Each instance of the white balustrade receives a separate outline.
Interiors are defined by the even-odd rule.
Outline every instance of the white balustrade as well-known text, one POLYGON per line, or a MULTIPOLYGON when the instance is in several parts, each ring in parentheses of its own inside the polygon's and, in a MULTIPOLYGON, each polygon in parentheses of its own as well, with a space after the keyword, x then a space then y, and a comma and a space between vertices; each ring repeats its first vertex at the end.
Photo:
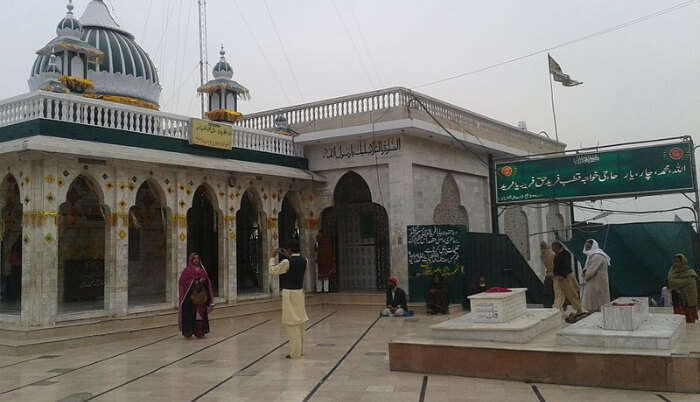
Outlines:
MULTIPOLYGON (((460 125, 474 126, 477 122, 498 125, 521 133, 525 131, 518 128, 428 96, 418 93, 406 88, 396 87, 386 89, 347 96, 295 106, 246 115, 243 121, 237 124, 242 127, 258 130, 275 130, 274 120, 279 115, 285 116, 289 125, 302 125, 306 127, 305 132, 313 129, 313 123, 320 120, 342 118, 360 114, 381 111, 399 107, 407 107, 424 112, 426 110, 436 118, 455 122, 460 125)), ((533 133, 526 133, 535 136, 544 141, 549 141, 533 133)))
MULTIPOLYGON (((0 101, 0 127, 38 119, 45 119, 126 131, 140 134, 160 136, 188 141, 189 137, 190 118, 177 115, 72 95, 38 91, 32 93, 0 101)), ((290 156, 303 156, 303 147, 294 144, 292 138, 237 125, 234 128, 234 147, 257 151, 274 153, 290 156)), ((272 124, 272 116, 268 123, 272 124)))
POLYGON ((343 117, 355 114, 377 111, 404 105, 408 103, 414 95, 418 95, 405 88, 390 88, 388 89, 332 99, 320 102, 309 103, 297 106, 247 115, 239 125, 246 128, 261 130, 273 129, 275 117, 279 115, 284 115, 290 125, 313 122, 319 120, 343 117))

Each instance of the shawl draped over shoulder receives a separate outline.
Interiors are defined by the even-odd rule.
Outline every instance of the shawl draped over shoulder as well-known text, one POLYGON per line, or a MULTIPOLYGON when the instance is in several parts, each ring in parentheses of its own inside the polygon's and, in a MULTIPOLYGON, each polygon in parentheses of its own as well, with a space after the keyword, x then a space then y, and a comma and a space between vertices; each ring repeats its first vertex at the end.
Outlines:
POLYGON ((682 253, 675 256, 680 257, 682 262, 679 264, 673 264, 670 269, 668 275, 668 286, 671 291, 674 291, 679 293, 685 306, 690 307, 698 307, 698 275, 693 269, 688 266, 687 258, 682 253))
POLYGON ((212 288, 211 281, 203 265, 196 266, 193 262, 193 258, 196 253, 191 253, 188 258, 188 265, 182 273, 179 280, 179 296, 178 323, 181 330, 182 328, 182 307, 192 286, 196 280, 204 280, 206 289, 209 297, 208 298, 207 306, 210 307, 214 305, 214 293, 212 288))

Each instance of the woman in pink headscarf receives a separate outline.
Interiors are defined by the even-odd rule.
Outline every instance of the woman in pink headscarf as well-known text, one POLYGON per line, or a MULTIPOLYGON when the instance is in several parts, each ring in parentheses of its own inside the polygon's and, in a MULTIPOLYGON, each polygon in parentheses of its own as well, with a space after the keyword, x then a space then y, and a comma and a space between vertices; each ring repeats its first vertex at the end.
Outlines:
POLYGON ((182 273, 179 282, 179 308, 178 313, 179 327, 185 337, 189 339, 193 334, 198 338, 203 338, 209 330, 208 314, 212 311, 214 304, 214 296, 210 280, 207 273, 200 260, 199 255, 195 253, 191 253, 188 258, 188 265, 182 273))

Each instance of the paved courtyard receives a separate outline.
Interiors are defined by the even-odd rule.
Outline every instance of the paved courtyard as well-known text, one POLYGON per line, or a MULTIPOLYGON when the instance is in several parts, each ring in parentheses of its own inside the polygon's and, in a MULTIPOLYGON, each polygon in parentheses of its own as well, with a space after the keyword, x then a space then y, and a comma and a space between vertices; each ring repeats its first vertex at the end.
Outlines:
POLYGON ((364 308, 310 307, 304 360, 293 361, 283 358, 287 354, 285 330, 280 326, 280 313, 257 314, 240 318, 212 320, 212 332, 205 340, 184 340, 174 327, 147 335, 134 335, 131 339, 83 348, 60 350, 50 354, 23 356, 0 356, 0 401, 170 401, 433 401, 437 402, 468 401, 700 401, 699 395, 647 392, 566 386, 394 372, 389 371, 387 344, 395 336, 422 332, 430 324, 446 318, 419 315, 413 320, 390 318, 378 319, 377 312, 364 308))

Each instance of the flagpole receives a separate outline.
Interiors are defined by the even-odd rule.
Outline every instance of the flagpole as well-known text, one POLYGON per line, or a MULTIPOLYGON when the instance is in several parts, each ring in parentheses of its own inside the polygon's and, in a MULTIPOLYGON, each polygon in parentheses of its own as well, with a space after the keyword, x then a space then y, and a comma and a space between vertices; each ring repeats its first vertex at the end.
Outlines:
POLYGON ((554 100, 553 89, 552 75, 551 71, 548 71, 549 80, 550 86, 551 102, 553 117, 555 133, 555 138, 557 142, 559 141, 558 136, 558 132, 557 121, 556 117, 554 100))

